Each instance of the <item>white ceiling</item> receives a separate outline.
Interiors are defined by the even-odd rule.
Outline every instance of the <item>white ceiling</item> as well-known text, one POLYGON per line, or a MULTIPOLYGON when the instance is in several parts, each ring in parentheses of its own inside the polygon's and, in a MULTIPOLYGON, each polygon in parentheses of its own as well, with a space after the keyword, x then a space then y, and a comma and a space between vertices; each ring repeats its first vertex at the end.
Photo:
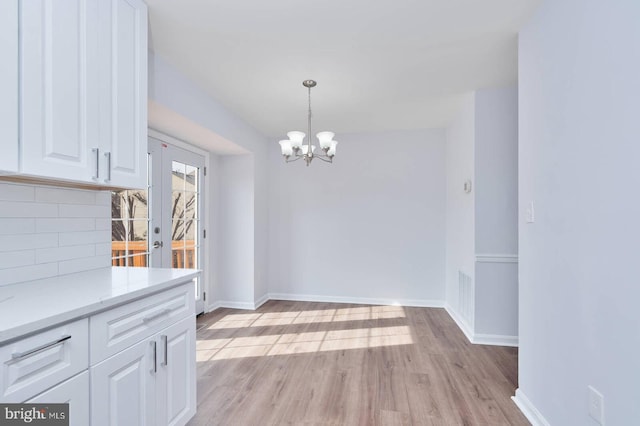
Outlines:
POLYGON ((264 134, 271 137, 284 137, 288 130, 306 130, 307 93, 301 82, 306 79, 316 79, 319 85, 312 90, 313 131, 332 130, 338 133, 438 127, 446 125, 454 114, 463 94, 473 89, 504 85, 517 81, 517 32, 538 4, 538 0, 182 0, 149 0, 150 48, 193 80, 212 96, 264 134))

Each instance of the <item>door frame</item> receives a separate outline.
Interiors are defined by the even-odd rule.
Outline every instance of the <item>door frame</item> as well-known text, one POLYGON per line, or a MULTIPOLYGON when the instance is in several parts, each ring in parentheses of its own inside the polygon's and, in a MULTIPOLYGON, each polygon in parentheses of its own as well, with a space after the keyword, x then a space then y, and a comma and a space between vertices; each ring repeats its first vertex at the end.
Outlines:
MULTIPOLYGON (((202 262, 205 266, 201 278, 204 299, 203 301, 204 307, 204 313, 208 312, 211 304, 210 300, 211 290, 211 268, 213 255, 211 241, 213 236, 213 232, 210 220, 212 204, 210 195, 211 191, 210 173, 203 173, 203 177, 204 190, 203 195, 204 200, 202 207, 203 212, 202 217, 202 229, 206 231, 206 236, 202 240, 202 262)), ((162 132, 148 127, 148 137, 155 139, 204 157, 205 170, 210 170, 210 152, 200 148, 162 132)), ((152 239, 149 237, 149 244, 152 244, 152 239)), ((152 236, 151 232, 147 235, 152 236)))

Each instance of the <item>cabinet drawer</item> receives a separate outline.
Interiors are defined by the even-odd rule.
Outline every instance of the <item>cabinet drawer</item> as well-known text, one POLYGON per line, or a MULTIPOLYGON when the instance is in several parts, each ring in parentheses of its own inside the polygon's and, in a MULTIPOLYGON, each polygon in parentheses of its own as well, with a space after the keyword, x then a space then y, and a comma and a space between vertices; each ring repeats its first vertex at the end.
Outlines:
POLYGON ((83 370, 88 368, 88 319, 83 319, 54 328, 0 347, 0 360, 2 372, 0 376, 0 402, 22 402, 65 380, 83 370))
POLYGON ((69 403, 69 426, 84 426, 89 425, 89 372, 86 371, 48 390, 34 398, 30 399, 27 403, 41 404, 62 403, 69 403))
POLYGON ((94 316, 90 318, 90 350, 91 366, 148 337, 171 324, 195 312, 195 292, 193 282, 189 281, 183 285, 146 298, 113 309, 94 316))

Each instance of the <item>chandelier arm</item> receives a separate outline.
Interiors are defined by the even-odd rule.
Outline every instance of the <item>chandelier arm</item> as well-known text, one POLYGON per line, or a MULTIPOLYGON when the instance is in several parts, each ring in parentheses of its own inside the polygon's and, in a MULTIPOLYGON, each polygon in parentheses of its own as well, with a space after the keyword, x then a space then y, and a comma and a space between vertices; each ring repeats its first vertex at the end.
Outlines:
POLYGON ((314 155, 314 158, 317 158, 325 162, 332 163, 332 157, 325 156, 321 155, 314 155))
POLYGON ((294 162, 299 160, 303 158, 304 157, 299 155, 293 158, 294 159, 289 159, 290 157, 285 159, 286 163, 294 162))

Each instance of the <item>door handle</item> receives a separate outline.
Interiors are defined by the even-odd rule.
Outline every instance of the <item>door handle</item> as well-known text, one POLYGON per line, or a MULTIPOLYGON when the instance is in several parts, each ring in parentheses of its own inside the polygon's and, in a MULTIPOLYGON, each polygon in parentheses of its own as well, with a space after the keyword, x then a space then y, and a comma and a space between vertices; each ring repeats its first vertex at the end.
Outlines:
POLYGON ((152 346, 153 360, 153 367, 150 371, 150 373, 156 373, 157 371, 157 348, 156 341, 154 340, 150 342, 151 348, 152 346))
POLYGON ((94 180, 98 180, 99 178, 99 165, 100 161, 99 148, 92 148, 92 152, 94 152, 96 157, 95 160, 96 164, 95 169, 95 174, 93 177, 94 180))
POLYGON ((168 348, 168 336, 166 335, 162 335, 161 338, 162 344, 163 342, 164 352, 163 361, 161 362, 161 366, 167 366, 168 364, 168 352, 167 354, 168 348))
POLYGON ((161 241, 154 241, 153 244, 153 248, 155 249, 164 247, 163 246, 163 242, 161 241))
POLYGON ((107 176, 105 180, 104 181, 108 183, 109 182, 111 181, 111 152, 105 152, 104 155, 107 159, 107 176))

